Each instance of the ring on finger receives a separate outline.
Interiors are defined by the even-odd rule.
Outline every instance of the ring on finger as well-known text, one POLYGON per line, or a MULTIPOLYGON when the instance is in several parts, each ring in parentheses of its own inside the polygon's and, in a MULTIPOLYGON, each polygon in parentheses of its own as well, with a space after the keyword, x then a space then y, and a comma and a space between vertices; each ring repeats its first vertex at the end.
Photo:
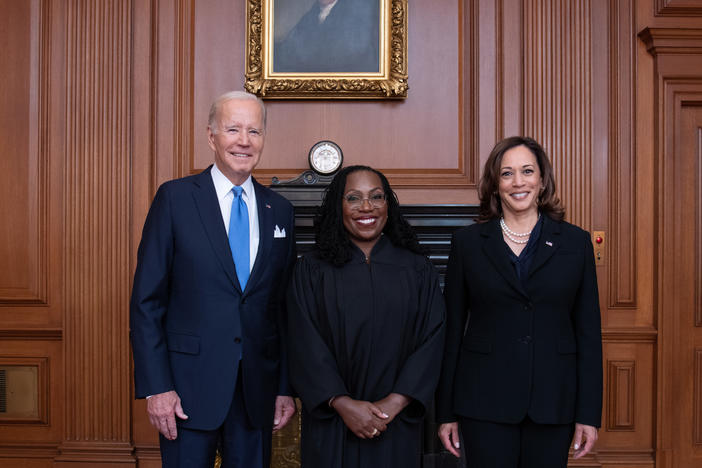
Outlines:
POLYGON ((370 434, 373 436, 377 435, 379 431, 378 430, 377 428, 374 428, 373 432, 370 434))

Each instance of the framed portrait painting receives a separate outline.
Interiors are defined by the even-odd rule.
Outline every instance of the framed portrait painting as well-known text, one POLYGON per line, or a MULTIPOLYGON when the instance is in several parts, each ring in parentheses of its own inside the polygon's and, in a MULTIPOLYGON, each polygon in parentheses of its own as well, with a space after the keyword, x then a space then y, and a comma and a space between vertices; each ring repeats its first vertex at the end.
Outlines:
POLYGON ((246 90, 266 98, 406 98, 408 89, 407 62, 407 0, 247 0, 246 90))

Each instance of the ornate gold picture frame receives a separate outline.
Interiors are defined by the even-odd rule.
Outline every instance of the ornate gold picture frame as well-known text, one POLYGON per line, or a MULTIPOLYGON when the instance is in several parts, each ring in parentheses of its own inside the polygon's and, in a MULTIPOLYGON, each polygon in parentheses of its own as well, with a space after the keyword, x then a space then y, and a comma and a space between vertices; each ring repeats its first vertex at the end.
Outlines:
POLYGON ((407 58, 407 0, 337 0, 331 10, 325 12, 324 5, 330 0, 247 0, 246 90, 265 98, 307 99, 312 98, 337 99, 352 98, 381 99, 406 97, 408 89, 407 58), (324 35, 310 30, 309 26, 333 21, 334 27, 324 35))

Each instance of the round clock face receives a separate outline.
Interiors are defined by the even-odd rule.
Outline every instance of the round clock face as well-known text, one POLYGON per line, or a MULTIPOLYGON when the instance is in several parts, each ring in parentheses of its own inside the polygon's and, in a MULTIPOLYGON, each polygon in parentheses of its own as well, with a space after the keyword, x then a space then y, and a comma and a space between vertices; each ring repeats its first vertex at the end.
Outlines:
POLYGON ((339 146, 330 141, 320 141, 312 147, 309 153, 309 159, 310 167, 315 171, 321 174, 325 175, 334 173, 341 167, 343 160, 342 152, 339 146))

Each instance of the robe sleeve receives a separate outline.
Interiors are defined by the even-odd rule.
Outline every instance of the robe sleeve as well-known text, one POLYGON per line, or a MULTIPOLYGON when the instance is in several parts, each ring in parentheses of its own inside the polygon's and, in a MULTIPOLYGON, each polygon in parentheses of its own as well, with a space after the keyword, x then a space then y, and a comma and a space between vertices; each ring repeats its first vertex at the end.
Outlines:
POLYGON ((315 289, 320 283, 318 266, 306 258, 300 258, 296 264, 287 296, 288 320, 288 345, 289 379, 294 389, 301 399, 308 413, 319 418, 333 417, 335 413, 328 405, 329 398, 336 396, 345 395, 349 393, 339 373, 335 358, 322 334, 318 318, 317 294, 323 294, 315 289))
POLYGON ((428 405, 433 397, 439 378, 441 357, 443 352, 445 333, 445 305, 441 291, 437 272, 428 259, 424 259, 424 263, 418 273, 418 288, 420 292, 414 333, 415 348, 405 361, 398 375, 393 391, 412 398, 410 405, 402 412, 401 417, 409 421, 417 421, 424 417, 428 405))

